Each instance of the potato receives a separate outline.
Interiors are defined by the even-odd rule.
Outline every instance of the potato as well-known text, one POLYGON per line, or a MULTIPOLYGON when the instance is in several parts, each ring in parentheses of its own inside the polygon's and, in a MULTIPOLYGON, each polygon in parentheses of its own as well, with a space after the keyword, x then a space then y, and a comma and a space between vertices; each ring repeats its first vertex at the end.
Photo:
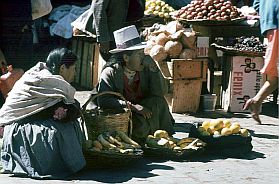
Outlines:
POLYGON ((157 138, 165 138, 165 139, 169 138, 169 137, 168 133, 164 130, 156 130, 154 133, 154 137, 157 138))
POLYGON ((231 129, 229 128, 223 128, 221 131, 221 135, 231 135, 232 133, 231 129))
POLYGON ((171 58, 178 58, 181 52, 183 47, 181 43, 177 41, 169 41, 165 44, 165 48, 164 46, 166 52, 168 53, 171 58))
POLYGON ((233 123, 230 127, 230 131, 231 130, 233 134, 238 134, 240 130, 240 126, 238 126, 234 124, 233 123))
POLYGON ((231 121, 229 119, 225 119, 223 122, 223 127, 225 128, 229 128, 231 125, 231 121))
POLYGON ((223 126, 223 120, 219 119, 215 120, 210 123, 210 126, 213 126, 214 130, 220 130, 223 126))
POLYGON ((167 58, 167 54, 163 46, 159 45, 155 45, 155 47, 154 45, 150 51, 150 55, 155 61, 160 62, 167 58))
POLYGON ((247 129, 240 129, 240 135, 244 137, 248 137, 249 133, 247 129))
POLYGON ((210 126, 210 121, 205 121, 202 123, 202 127, 205 127, 203 128, 208 129, 210 126))
POLYGON ((168 36, 164 33, 160 33, 160 34, 156 36, 155 41, 156 44, 159 45, 164 46, 167 41, 169 41, 169 40, 168 36))

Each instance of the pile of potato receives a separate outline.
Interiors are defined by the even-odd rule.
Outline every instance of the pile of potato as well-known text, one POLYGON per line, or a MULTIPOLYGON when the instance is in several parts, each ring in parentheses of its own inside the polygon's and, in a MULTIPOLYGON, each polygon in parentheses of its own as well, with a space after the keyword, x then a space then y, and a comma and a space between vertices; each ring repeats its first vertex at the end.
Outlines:
POLYGON ((191 3, 186 6, 181 8, 177 13, 176 17, 179 18, 190 20, 200 19, 221 21, 234 19, 242 16, 235 6, 232 5, 231 1, 221 0, 192 0, 191 3))
POLYGON ((145 31, 145 35, 147 42, 147 46, 145 49, 145 54, 149 54, 155 61, 160 62, 166 60, 167 58, 174 59, 191 59, 196 57, 196 38, 195 34, 192 30, 188 30, 184 28, 180 23, 176 21, 172 21, 166 25, 162 25, 154 24, 157 28, 151 28, 145 31))
POLYGON ((112 134, 113 133, 106 132, 98 135, 96 140, 87 140, 86 143, 86 148, 90 151, 95 151, 99 152, 102 151, 106 151, 114 153, 133 154, 141 149, 141 147, 138 143, 134 141, 125 134, 124 132, 120 131, 116 131, 116 132, 112 134))
POLYGON ((169 5, 163 1, 161 0, 146 0, 145 6, 145 10, 144 14, 147 15, 151 15, 160 16, 158 17, 169 19, 174 11, 174 9, 169 5))
POLYGON ((231 124, 231 120, 227 119, 224 120, 220 119, 216 119, 218 120, 208 121, 204 121, 202 124, 202 126, 198 127, 198 131, 201 136, 205 136, 216 135, 225 136, 235 134, 239 134, 244 137, 248 137, 249 135, 249 133, 247 129, 243 128, 241 128, 240 124, 236 122, 232 123, 231 124))
POLYGON ((178 152, 180 152, 184 150, 191 149, 197 150, 198 149, 201 147, 203 147, 207 144, 202 141, 196 138, 189 138, 177 139, 173 137, 170 137, 166 131, 164 130, 158 130, 156 131, 155 131, 154 135, 149 135, 146 140, 146 145, 151 148, 165 148, 178 152))

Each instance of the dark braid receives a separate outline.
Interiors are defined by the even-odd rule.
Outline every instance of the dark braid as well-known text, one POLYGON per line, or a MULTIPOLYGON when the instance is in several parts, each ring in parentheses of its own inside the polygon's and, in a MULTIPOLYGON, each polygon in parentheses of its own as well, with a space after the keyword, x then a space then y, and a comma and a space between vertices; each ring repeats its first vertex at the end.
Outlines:
POLYGON ((70 50, 66 48, 59 48, 52 50, 49 54, 46 60, 46 65, 51 73, 56 75, 59 74, 60 66, 64 64, 67 68, 74 64, 77 60, 77 56, 70 50))

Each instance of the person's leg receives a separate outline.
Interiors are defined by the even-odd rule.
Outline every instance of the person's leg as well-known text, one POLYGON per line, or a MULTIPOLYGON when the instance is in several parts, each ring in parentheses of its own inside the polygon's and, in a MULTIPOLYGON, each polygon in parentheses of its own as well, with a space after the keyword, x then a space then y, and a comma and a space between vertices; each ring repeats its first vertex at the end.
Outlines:
POLYGON ((278 76, 277 63, 279 58, 278 53, 279 49, 278 42, 279 35, 279 31, 278 29, 276 30, 270 30, 267 32, 268 46, 266 52, 265 59, 265 63, 263 68, 260 72, 267 75, 267 80, 256 95, 252 98, 247 101, 243 109, 245 110, 250 109, 252 116, 252 118, 258 122, 258 123, 262 123, 259 117, 260 109, 260 107, 264 99, 275 90, 278 88, 278 76))
POLYGON ((263 102, 264 99, 275 90, 277 89, 278 85, 278 77, 271 76, 267 76, 268 78, 268 79, 264 84, 260 90, 256 95, 257 96, 253 97, 254 101, 263 102))
POLYGON ((261 88, 259 92, 256 95, 256 96, 251 99, 249 99, 246 103, 244 107, 244 109, 250 109, 251 111, 252 118, 255 120, 259 123, 261 123, 261 121, 259 117, 260 109, 262 103, 264 99, 278 87, 278 77, 270 76, 268 76, 268 79, 261 88))

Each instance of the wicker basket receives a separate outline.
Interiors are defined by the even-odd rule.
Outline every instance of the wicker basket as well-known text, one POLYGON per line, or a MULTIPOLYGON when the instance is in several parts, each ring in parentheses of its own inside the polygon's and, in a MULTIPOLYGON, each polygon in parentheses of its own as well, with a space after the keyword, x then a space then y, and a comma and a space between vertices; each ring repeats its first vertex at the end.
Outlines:
POLYGON ((82 109, 82 113, 84 117, 85 121, 86 128, 88 129, 88 134, 89 138, 92 138, 92 133, 94 132, 98 134, 104 132, 124 131, 127 135, 131 136, 132 130, 132 120, 131 116, 132 116, 131 110, 128 105, 126 99, 119 93, 115 92, 111 92, 107 91, 109 92, 104 92, 94 95, 91 96, 83 106, 82 109), (87 105, 101 95, 114 95, 125 101, 127 105, 127 108, 120 112, 120 111, 117 112, 116 110, 108 109, 103 110, 99 108, 98 107, 92 110, 86 110, 87 105))
POLYGON ((188 160, 191 156, 198 155, 204 152, 204 148, 202 148, 202 147, 196 150, 192 149, 186 149, 180 152, 177 152, 167 148, 153 148, 146 146, 144 148, 143 146, 144 156, 149 157, 157 158, 161 159, 174 160, 174 161, 178 160, 182 161, 184 160, 188 160))
POLYGON ((111 154, 113 153, 105 152, 106 151, 99 152, 87 150, 84 151, 84 156, 86 160, 86 168, 90 169, 101 168, 120 168, 130 166, 134 164, 143 157, 143 151, 136 153, 132 155, 117 153, 111 154))

